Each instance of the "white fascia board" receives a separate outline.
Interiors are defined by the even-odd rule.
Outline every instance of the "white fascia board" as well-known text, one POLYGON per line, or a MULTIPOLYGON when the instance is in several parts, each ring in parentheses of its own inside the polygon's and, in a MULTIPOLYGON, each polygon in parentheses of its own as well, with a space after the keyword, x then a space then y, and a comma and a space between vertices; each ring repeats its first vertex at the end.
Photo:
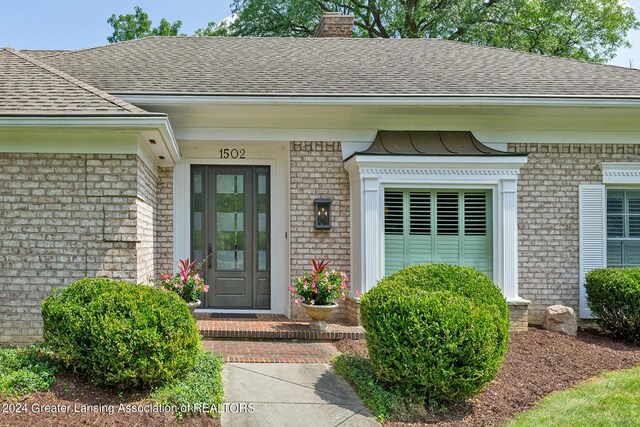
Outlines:
POLYGON ((15 117, 0 117, 0 127, 12 127, 16 128, 43 127, 78 128, 154 128, 158 130, 162 137, 163 141, 171 156, 174 164, 181 160, 181 156, 177 142, 169 121, 166 116, 150 117, 88 117, 58 116, 17 116, 15 117))
POLYGON ((390 106, 550 106, 560 107, 565 106, 583 107, 604 106, 627 107, 640 107, 640 97, 592 97, 570 96, 557 97, 551 96, 466 96, 462 95, 456 96, 406 96, 388 95, 366 96, 328 96, 301 94, 266 95, 262 96, 248 95, 199 95, 187 94, 183 95, 123 94, 115 94, 120 98, 135 105, 155 105, 180 106, 200 104, 243 105, 357 105, 390 106))

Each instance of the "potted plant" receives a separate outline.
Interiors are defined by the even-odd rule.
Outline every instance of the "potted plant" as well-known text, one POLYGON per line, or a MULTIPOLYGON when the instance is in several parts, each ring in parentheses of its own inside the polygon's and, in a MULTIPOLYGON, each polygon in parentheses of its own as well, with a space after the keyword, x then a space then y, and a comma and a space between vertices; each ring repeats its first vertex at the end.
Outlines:
POLYGON ((209 287, 199 275, 197 272, 199 265, 196 265, 196 260, 190 261, 190 259, 182 259, 178 261, 179 273, 175 275, 171 273, 161 275, 161 279, 157 283, 159 286, 167 290, 177 293, 187 304, 191 315, 195 317, 195 310, 201 303, 199 297, 204 293, 208 292, 209 287))
POLYGON ((329 271, 325 268, 330 261, 322 259, 322 261, 312 260, 313 271, 304 273, 301 277, 295 279, 293 286, 289 286, 289 290, 295 296, 295 303, 300 304, 312 319, 309 325, 309 329, 322 331, 326 330, 327 326, 326 320, 338 306, 334 301, 337 299, 345 299, 348 289, 347 285, 348 277, 345 273, 334 270, 329 271))

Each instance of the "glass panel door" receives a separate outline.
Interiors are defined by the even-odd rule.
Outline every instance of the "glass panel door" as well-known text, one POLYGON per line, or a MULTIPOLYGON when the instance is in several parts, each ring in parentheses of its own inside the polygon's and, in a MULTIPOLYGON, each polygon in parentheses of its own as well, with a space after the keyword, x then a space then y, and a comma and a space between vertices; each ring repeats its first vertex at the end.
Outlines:
POLYGON ((197 258, 199 262, 206 257, 207 261, 199 272, 210 286, 209 291, 203 303, 203 308, 219 308, 270 309, 270 190, 270 172, 268 167, 240 166, 193 166, 191 184, 191 248, 192 258, 197 258))

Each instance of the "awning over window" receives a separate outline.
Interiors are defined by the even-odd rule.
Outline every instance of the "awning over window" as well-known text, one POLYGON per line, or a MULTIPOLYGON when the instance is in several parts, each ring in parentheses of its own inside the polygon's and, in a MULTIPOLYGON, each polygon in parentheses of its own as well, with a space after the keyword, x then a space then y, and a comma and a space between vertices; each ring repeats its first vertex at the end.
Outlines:
POLYGON ((357 155, 385 155, 440 156, 522 156, 527 154, 505 152, 488 147, 477 140, 471 132, 465 131, 378 131, 373 144, 366 150, 353 154, 357 155))

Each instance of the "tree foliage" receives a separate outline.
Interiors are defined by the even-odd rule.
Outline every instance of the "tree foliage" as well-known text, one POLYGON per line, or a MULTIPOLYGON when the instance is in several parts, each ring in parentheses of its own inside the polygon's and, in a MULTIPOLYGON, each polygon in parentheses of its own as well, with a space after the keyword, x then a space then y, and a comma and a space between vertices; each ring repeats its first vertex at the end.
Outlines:
POLYGON ((629 45, 626 39, 628 31, 639 25, 632 9, 625 2, 618 0, 233 0, 232 11, 238 17, 230 27, 229 35, 244 36, 312 36, 324 11, 336 11, 353 14, 355 18, 354 35, 358 37, 440 38, 536 53, 602 62, 612 58, 619 47, 629 45))
MULTIPOLYGON (((354 36, 374 38, 439 38, 542 54, 600 62, 605 62, 614 57, 618 48, 630 46, 626 36, 630 30, 640 27, 632 8, 623 0, 234 0, 231 6, 234 19, 208 23, 206 27, 197 29, 195 36, 256 36, 307 37, 312 36, 324 12, 330 11, 354 14, 354 36)), ((139 7, 135 7, 135 14, 113 15, 106 21, 115 29, 108 41, 112 43, 155 35, 165 36, 178 35, 182 23, 178 20, 172 23, 163 18, 158 27, 152 28, 152 23, 147 14, 139 7)))
POLYGON ((151 36, 174 36, 178 35, 182 22, 178 20, 172 23, 163 18, 161 19, 160 24, 156 27, 152 28, 152 22, 147 13, 143 11, 139 6, 134 7, 135 14, 117 15, 113 14, 107 21, 113 28, 113 34, 107 38, 109 43, 114 43, 151 36))

